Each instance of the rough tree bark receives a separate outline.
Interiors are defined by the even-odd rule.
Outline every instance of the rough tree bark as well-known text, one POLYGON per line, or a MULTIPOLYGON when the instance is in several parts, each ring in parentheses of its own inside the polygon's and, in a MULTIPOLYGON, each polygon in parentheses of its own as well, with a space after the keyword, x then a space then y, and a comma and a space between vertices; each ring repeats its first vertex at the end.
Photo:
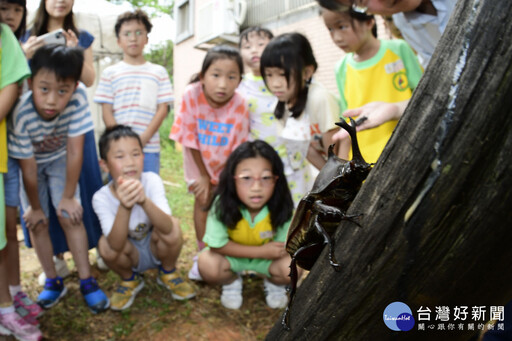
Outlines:
POLYGON ((474 332, 438 332, 418 331, 417 326, 409 332, 393 332, 383 323, 383 311, 390 302, 401 301, 411 306, 414 317, 420 305, 433 309, 432 322, 435 315, 434 306, 479 305, 504 305, 512 299, 512 165, 512 8, 512 1, 474 0, 460 0, 427 70, 384 152, 349 210, 349 214, 364 213, 360 228, 350 222, 343 221, 335 234, 336 258, 344 269, 336 273, 329 264, 326 248, 298 291, 291 312, 291 330, 286 332, 278 321, 268 335, 268 340, 405 340, 467 340, 474 332))

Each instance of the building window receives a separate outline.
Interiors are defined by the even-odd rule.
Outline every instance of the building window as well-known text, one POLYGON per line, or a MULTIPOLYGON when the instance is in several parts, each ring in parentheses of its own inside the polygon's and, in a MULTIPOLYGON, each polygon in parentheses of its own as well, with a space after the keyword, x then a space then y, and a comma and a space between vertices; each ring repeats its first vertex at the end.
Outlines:
POLYGON ((190 38, 194 33, 193 25, 194 25, 193 19, 194 19, 193 13, 194 9, 194 0, 177 0, 175 4, 176 31, 176 42, 174 43, 179 43, 184 40, 190 38))

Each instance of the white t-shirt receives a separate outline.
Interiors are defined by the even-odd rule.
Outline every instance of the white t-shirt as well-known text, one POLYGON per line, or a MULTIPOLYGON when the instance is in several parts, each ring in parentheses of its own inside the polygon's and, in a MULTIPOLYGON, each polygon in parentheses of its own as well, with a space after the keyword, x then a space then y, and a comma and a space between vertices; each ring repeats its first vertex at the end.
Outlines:
MULTIPOLYGON (((110 233, 120 204, 119 200, 115 197, 110 189, 111 181, 95 193, 92 200, 93 207, 99 219, 103 234, 107 237, 110 233)), ((163 183, 160 176, 152 172, 144 172, 141 176, 141 182, 145 190, 146 197, 148 198, 158 207, 164 212, 171 215, 171 211, 166 198, 163 183)), ((129 237, 138 239, 150 230, 153 225, 141 206, 136 204, 132 209, 129 224, 129 237)))

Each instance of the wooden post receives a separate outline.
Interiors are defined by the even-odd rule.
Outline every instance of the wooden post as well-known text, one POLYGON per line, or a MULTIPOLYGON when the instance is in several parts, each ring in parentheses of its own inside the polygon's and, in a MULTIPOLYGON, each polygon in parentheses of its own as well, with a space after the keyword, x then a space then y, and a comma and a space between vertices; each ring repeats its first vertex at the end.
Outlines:
POLYGON ((336 272, 330 267, 325 249, 298 292, 290 315, 291 331, 283 330, 279 320, 267 336, 267 340, 424 340, 466 340, 476 333, 469 331, 419 331, 417 325, 409 332, 396 332, 387 328, 383 321, 383 312, 387 305, 395 301, 405 302, 411 308, 416 318, 418 308, 427 306, 432 310, 431 321, 435 323, 435 306, 442 306, 487 306, 487 320, 491 304, 503 306, 512 299, 512 24, 512 1, 460 0, 425 74, 385 150, 347 213, 351 214, 364 213, 360 228, 350 222, 343 221, 335 234, 336 257, 342 266, 341 272, 336 272))

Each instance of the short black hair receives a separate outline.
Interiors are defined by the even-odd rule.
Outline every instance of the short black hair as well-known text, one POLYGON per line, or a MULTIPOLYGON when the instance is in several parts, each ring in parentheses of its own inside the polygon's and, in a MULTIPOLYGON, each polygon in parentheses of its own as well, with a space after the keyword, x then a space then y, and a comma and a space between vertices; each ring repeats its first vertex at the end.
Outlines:
POLYGON ((258 26, 252 26, 247 28, 240 33, 239 44, 239 49, 242 45, 242 42, 244 39, 247 40, 250 33, 255 32, 258 36, 262 37, 266 37, 270 40, 274 37, 273 33, 268 29, 258 26))
POLYGON ((145 26, 147 33, 150 33, 153 26, 150 21, 147 14, 141 9, 137 9, 133 11, 128 11, 119 15, 115 24, 115 33, 117 38, 119 38, 120 29, 123 23, 134 20, 141 22, 145 26))
POLYGON ((75 81, 79 81, 82 71, 83 61, 84 63, 83 49, 79 47, 67 47, 62 45, 48 44, 37 49, 32 58, 30 64, 32 76, 33 78, 42 69, 54 72, 58 80, 68 79, 72 79, 75 81))
POLYGON ((219 183, 214 194, 214 198, 218 197, 212 207, 218 219, 229 228, 234 228, 242 216, 239 208, 245 206, 238 197, 234 178, 237 165, 242 161, 249 158, 261 157, 267 160, 272 166, 272 173, 278 176, 275 185, 273 194, 266 204, 269 209, 272 227, 274 231, 280 226, 287 222, 292 217, 294 206, 292 198, 284 171, 284 167, 281 159, 272 146, 261 140, 243 142, 231 153, 219 178, 219 183))
POLYGON ((238 49, 232 46, 225 44, 219 44, 211 48, 207 53, 203 61, 202 67, 200 73, 194 74, 191 78, 190 83, 194 83, 199 82, 201 78, 205 75, 207 71, 214 62, 218 60, 229 59, 235 61, 239 69, 240 75, 240 82, 244 71, 244 67, 242 58, 238 49))
POLYGON ((110 145, 112 141, 116 141, 122 138, 126 137, 138 139, 137 140, 142 150, 143 146, 139 136, 136 132, 133 131, 131 127, 124 125, 116 125, 106 129, 101 136, 98 145, 99 145, 100 159, 107 161, 107 155, 110 149, 110 145))

